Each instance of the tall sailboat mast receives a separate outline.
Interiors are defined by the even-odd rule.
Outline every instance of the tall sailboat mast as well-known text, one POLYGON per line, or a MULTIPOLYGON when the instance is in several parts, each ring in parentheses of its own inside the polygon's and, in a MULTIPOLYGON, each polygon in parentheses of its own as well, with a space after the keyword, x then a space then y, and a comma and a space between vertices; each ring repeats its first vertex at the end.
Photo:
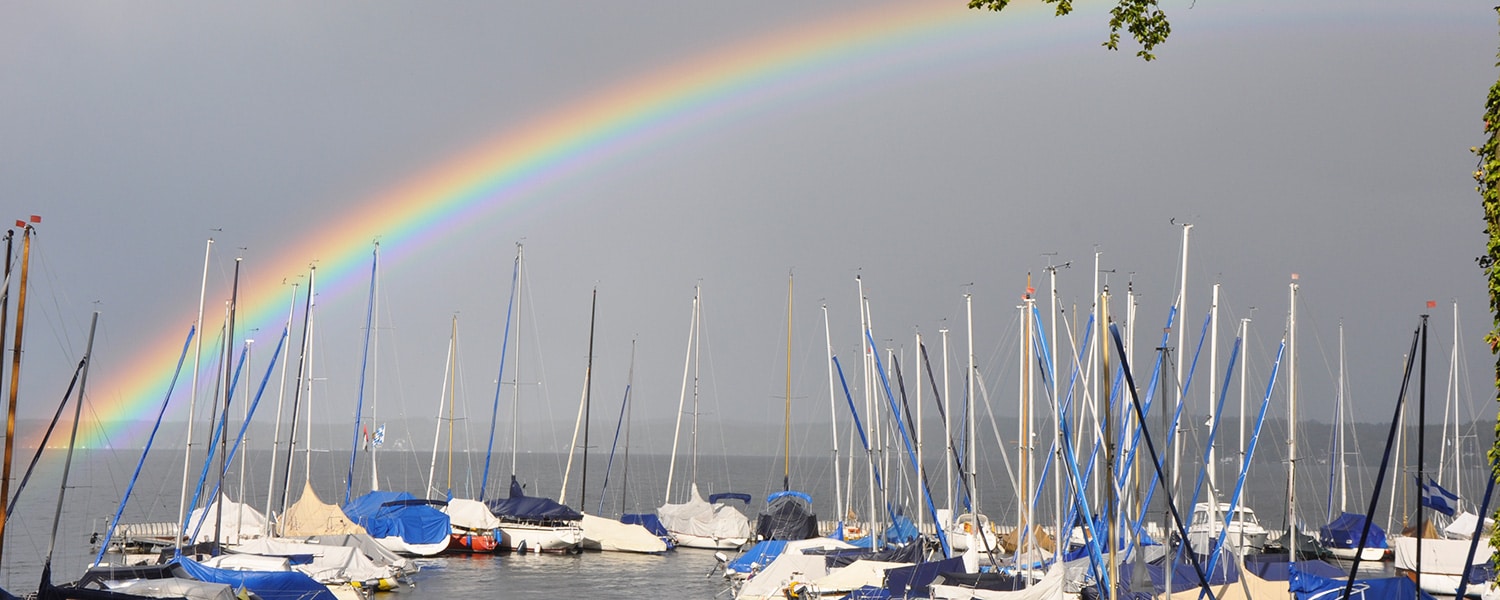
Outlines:
POLYGON ((833 360, 831 341, 831 329, 829 323, 828 310, 825 302, 822 306, 825 324, 825 346, 827 358, 827 370, 830 399, 831 431, 833 479, 835 491, 836 510, 839 516, 837 522, 842 522, 845 508, 841 476, 839 470, 839 460, 836 392, 835 388, 833 360))
MULTIPOLYGON (((23 245, 21 274, 19 284, 18 303, 15 335, 12 350, 12 365, 7 414, 6 433, 4 448, 3 473, 0 477, 0 501, 8 502, 10 477, 14 448, 14 436, 18 395, 25 309, 29 270, 29 250, 34 229, 30 223, 17 220, 17 225, 23 229, 23 245)), ((0 513, 0 542, 3 542, 6 522, 4 515, 0 513)), ((32 222, 40 222, 40 217, 32 216, 32 222)), ((0 543, 0 551, 3 551, 3 543, 0 543)))
POLYGON ((793 282, 792 275, 789 271, 788 284, 786 355, 784 429, 784 464, 783 491, 789 491, 790 451, 791 372, 792 316, 793 282))
POLYGON ((687 393, 688 376, 693 356, 693 349, 697 333, 699 302, 700 286, 695 286, 691 313, 689 337, 685 354, 684 364, 676 422, 674 429, 673 443, 666 490, 663 504, 670 504, 673 478, 675 473, 675 465, 680 437, 680 431, 687 393))
POLYGON ((1287 362, 1288 390, 1288 431, 1287 502, 1289 552, 1294 561, 1297 549, 1297 530, 1295 478, 1297 460, 1296 447, 1297 416, 1296 375, 1296 299, 1298 287, 1298 275, 1294 273, 1289 284, 1289 308, 1287 362))
MULTIPOLYGON (((202 334, 195 339, 195 345, 186 432, 179 509, 177 521, 179 530, 185 529, 187 513, 187 487, 193 442, 193 431, 198 393, 202 347, 202 334)), ((206 279, 214 240, 211 236, 206 243, 200 288, 200 298, 196 320, 194 326, 197 331, 202 331, 204 306, 206 299, 206 279)), ((175 549, 180 552, 183 543, 180 535, 175 541, 175 549)), ((0 534, 3 534, 3 526, 0 526, 0 534)), ((8 481, 7 475, 3 480, 8 481)), ((0 483, 0 488, 5 484, 0 483)))
POLYGON ((517 270, 518 276, 515 288, 517 300, 516 312, 517 317, 515 341, 516 349, 516 357, 513 390, 511 446, 511 474, 513 482, 518 473, 517 464, 517 453, 519 429, 519 410, 521 379, 521 331, 523 320, 520 315, 524 302, 520 301, 524 299, 523 288, 524 276, 522 272, 523 264, 523 246, 517 243, 517 270))

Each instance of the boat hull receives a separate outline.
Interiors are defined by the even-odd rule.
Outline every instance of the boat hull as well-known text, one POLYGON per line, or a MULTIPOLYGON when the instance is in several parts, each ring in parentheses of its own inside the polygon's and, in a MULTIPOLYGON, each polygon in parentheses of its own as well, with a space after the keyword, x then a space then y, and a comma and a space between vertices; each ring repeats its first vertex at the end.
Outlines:
POLYGON ((748 542, 748 538, 725 538, 702 536, 679 532, 670 532, 679 547, 719 550, 733 550, 741 547, 748 542))
POLYGON ((493 532, 452 532, 450 536, 447 551, 451 553, 470 554, 495 553, 499 547, 499 543, 493 532))
POLYGON ((1361 553, 1354 548, 1340 548, 1328 547, 1327 549, 1331 555, 1335 558, 1346 560, 1353 560, 1358 553, 1360 561, 1380 561, 1388 558, 1389 550, 1384 548, 1364 548, 1361 553))
POLYGON ((504 523, 500 530, 499 550, 508 552, 521 551, 540 553, 562 553, 576 550, 583 541, 582 529, 577 524, 557 525, 543 525, 523 523, 504 523))

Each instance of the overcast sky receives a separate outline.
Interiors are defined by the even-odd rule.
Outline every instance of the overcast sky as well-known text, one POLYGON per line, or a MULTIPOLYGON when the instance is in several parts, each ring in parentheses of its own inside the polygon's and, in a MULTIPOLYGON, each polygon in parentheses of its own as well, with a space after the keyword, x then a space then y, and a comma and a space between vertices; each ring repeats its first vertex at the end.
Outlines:
MULTIPOLYGON (((1430 395, 1442 399, 1452 340, 1451 301, 1461 306, 1467 387, 1482 419, 1490 407, 1484 284, 1473 260, 1485 247, 1469 148, 1481 140, 1480 114, 1500 43, 1493 11, 1481 2, 1167 2, 1174 32, 1153 63, 1103 49, 1108 7, 1092 3, 1059 20, 1023 3, 1004 14, 970 13, 974 22, 812 63, 794 76, 750 86, 676 126, 612 147, 603 157, 521 192, 487 200, 529 207, 491 215, 410 247, 384 248, 378 355, 380 415, 429 418, 441 393, 452 315, 458 314, 462 402, 477 415, 490 409, 516 242, 524 242, 528 267, 520 356, 526 413, 570 421, 584 382, 591 288, 598 287, 593 396, 617 409, 635 344, 636 417, 671 418, 678 400, 695 283, 703 285, 703 404, 720 423, 779 421, 786 366, 787 273, 795 273, 792 374, 797 419, 828 419, 822 304, 831 314, 834 352, 852 369, 859 349, 856 274, 863 278, 878 342, 912 359, 917 331, 937 358, 939 329, 950 329, 954 378, 962 377, 965 293, 972 293, 978 363, 1001 413, 1014 413, 1017 303, 1031 273, 1047 314, 1044 267, 1060 263, 1058 291, 1069 314, 1088 311, 1096 249, 1122 317, 1128 281, 1139 296, 1137 360, 1146 363, 1176 291, 1182 226, 1192 222, 1186 322, 1195 340, 1213 283, 1221 282, 1221 351, 1227 354, 1238 319, 1253 317, 1248 351, 1252 396, 1260 393, 1287 320, 1287 282, 1300 273, 1300 378, 1305 416, 1327 421, 1335 382, 1338 322, 1347 327, 1349 382, 1361 421, 1386 420, 1410 335, 1427 300, 1434 300, 1430 395)), ((196 310, 205 239, 213 237, 207 330, 217 330, 234 257, 261 283, 305 274, 266 272, 285 251, 337 230, 380 196, 560 111, 703 56, 806 29, 834 31, 887 7, 870 1, 713 3, 654 0, 628 3, 7 3, 0 29, 0 192, 11 219, 40 213, 27 311, 22 416, 49 416, 83 347, 90 311, 102 311, 90 395, 99 413, 118 402, 134 353, 165 338, 178 344, 196 310)), ((319 419, 348 420, 357 394, 366 284, 362 279, 318 298, 313 356, 319 419)))

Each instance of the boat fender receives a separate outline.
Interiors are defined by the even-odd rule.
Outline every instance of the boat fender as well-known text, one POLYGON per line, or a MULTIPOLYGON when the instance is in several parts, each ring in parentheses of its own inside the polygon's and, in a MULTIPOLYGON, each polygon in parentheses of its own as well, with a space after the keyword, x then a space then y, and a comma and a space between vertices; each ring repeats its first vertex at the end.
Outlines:
POLYGON ((806 584, 793 581, 788 584, 786 591, 786 595, 791 600, 798 600, 798 599, 808 595, 808 588, 806 584))

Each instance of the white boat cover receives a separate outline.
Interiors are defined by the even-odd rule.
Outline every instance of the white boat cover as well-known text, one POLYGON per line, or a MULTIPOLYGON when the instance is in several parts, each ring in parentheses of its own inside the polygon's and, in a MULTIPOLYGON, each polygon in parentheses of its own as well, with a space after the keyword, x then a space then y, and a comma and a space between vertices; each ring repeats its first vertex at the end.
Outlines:
POLYGON ((908 563, 902 563, 867 560, 858 560, 846 566, 834 570, 827 576, 811 582, 810 589, 820 594, 846 593, 865 586, 883 587, 887 570, 900 567, 912 566, 908 563))
POLYGON ((110 590, 138 596, 158 598, 185 598, 189 600, 238 600, 234 589, 227 584, 206 582, 180 578, 166 578, 164 579, 138 579, 110 584, 110 590))
POLYGON ((420 569, 412 559, 400 556, 375 540, 365 532, 357 534, 350 534, 315 536, 309 536, 305 538, 288 540, 316 544, 346 546, 355 548, 370 558, 372 562, 378 566, 395 568, 397 572, 403 575, 415 574, 420 569))
POLYGON ((189 519, 188 532, 197 531, 193 541, 197 543, 213 541, 216 522, 220 529, 221 543, 229 545, 239 544, 247 540, 263 537, 268 534, 268 524, 266 518, 257 510, 247 505, 231 501, 226 496, 221 495, 218 502, 193 511, 189 519), (217 513, 219 504, 223 506, 222 516, 217 513), (206 517, 206 521, 199 525, 206 517))
POLYGON ((1042 600, 1062 597, 1065 568, 1054 567, 1033 584, 1023 590, 1011 591, 979 590, 965 587, 948 585, 930 585, 930 597, 937 600, 1042 600))
POLYGON ((745 582, 736 595, 736 600, 764 600, 786 598, 787 587, 827 577, 830 573, 826 565, 826 557, 819 555, 805 555, 798 552, 785 552, 765 568, 745 582))
MULTIPOLYGON (((1471 539, 1478 524, 1478 517, 1474 513, 1465 511, 1457 516, 1443 531, 1446 538, 1453 539, 1460 539, 1467 540, 1471 539)), ((1484 528, 1483 535, 1488 536, 1494 531, 1494 523, 1493 519, 1486 518, 1484 528)))
POLYGON ((300 543, 291 540, 255 540, 236 546, 233 550, 237 552, 264 556, 285 557, 300 555, 313 557, 310 563, 292 565, 293 569, 307 575, 316 581, 325 584, 375 581, 381 579, 395 579, 398 575, 397 569, 377 565, 361 551, 348 546, 300 543))
POLYGON ((252 554, 234 554, 230 553, 212 557, 199 561, 203 565, 223 570, 240 571, 284 572, 291 570, 289 559, 282 557, 276 557, 252 554))
POLYGON ((662 524, 669 532, 686 534, 715 539, 734 539, 747 540, 750 536, 750 526, 747 518, 736 509, 723 503, 711 504, 702 499, 696 484, 692 484, 690 500, 682 504, 666 504, 660 507, 657 512, 662 524))
MULTIPOLYGON (((1422 539, 1422 569, 1416 569, 1416 538, 1403 536, 1391 539, 1395 557, 1394 564, 1396 568, 1411 571, 1419 571, 1424 574, 1459 576, 1463 573, 1471 540, 1422 539)), ((1471 564, 1480 565, 1490 562, 1494 551, 1485 543, 1481 541, 1471 564)))
POLYGON ((323 503, 309 483, 305 482, 303 491, 299 499, 287 509, 280 519, 280 534, 285 537, 295 537, 348 534, 367 534, 364 528, 352 522, 338 506, 323 503))
POLYGON ((484 503, 470 499, 453 499, 441 510, 449 516, 452 527, 476 531, 489 531, 501 527, 501 522, 484 503))
POLYGON ((626 524, 616 520, 584 513, 580 523, 583 534, 582 547, 595 550, 649 553, 661 553, 667 550, 666 543, 639 524, 626 524))

